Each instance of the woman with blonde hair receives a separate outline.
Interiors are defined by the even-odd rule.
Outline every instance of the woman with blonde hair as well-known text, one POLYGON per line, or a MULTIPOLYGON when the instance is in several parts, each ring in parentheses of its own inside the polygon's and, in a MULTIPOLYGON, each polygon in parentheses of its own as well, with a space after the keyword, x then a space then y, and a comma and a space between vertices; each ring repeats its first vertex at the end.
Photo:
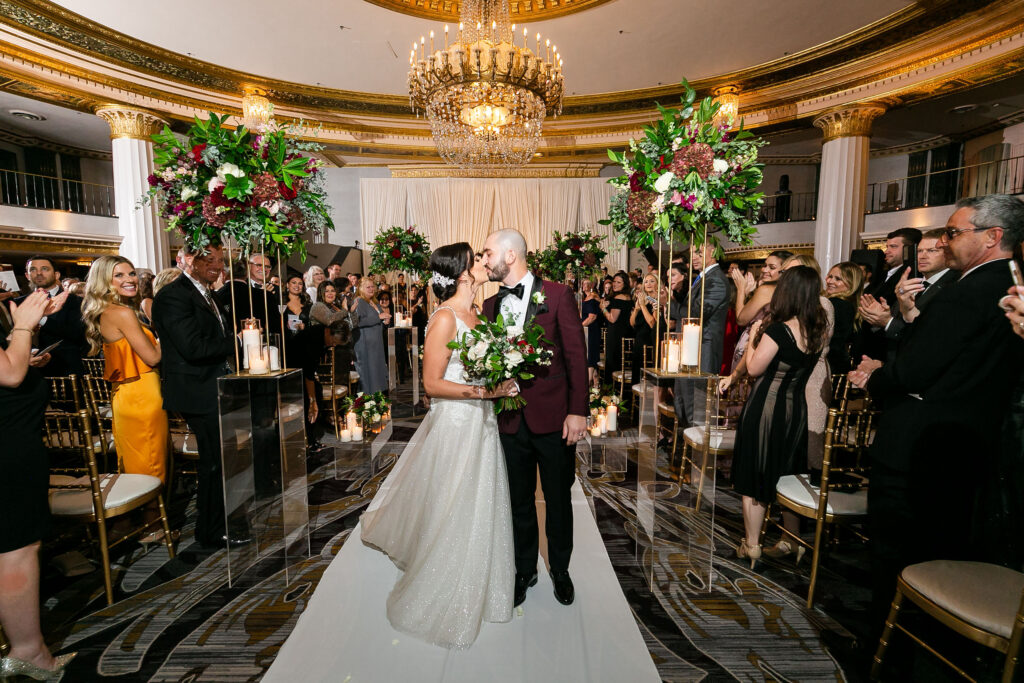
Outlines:
POLYGON ((182 275, 183 271, 176 267, 172 267, 161 270, 155 277, 153 283, 153 296, 155 296, 161 289, 169 284, 182 275))
POLYGON ((391 315, 383 312, 376 300, 377 286, 373 279, 364 276, 358 283, 357 294, 351 310, 356 321, 357 333, 354 348, 356 369, 359 375, 361 388, 364 393, 371 393, 388 390, 388 372, 385 360, 385 353, 382 329, 390 322, 391 315))
POLYGON ((309 298, 311 303, 315 303, 317 299, 319 284, 326 280, 326 276, 323 269, 319 265, 311 265, 302 277, 305 287, 305 291, 309 298))
POLYGON ((859 358, 859 354, 852 353, 850 347, 860 323, 859 302, 863 292, 864 276, 862 269, 855 263, 848 261, 834 265, 829 271, 825 279, 826 296, 833 307, 835 317, 833 334, 827 358, 831 374, 845 374, 852 369, 852 358, 859 358))
MULTIPOLYGON (((87 289, 82 311, 90 355, 96 355, 102 348, 105 364, 104 378, 112 383, 113 435, 118 458, 125 473, 153 475, 166 482, 168 434, 168 419, 163 407, 159 376, 154 369, 161 361, 161 349, 152 332, 140 322, 138 280, 135 268, 130 261, 120 256, 102 256, 93 263, 87 279, 87 289)), ((163 532, 157 532, 143 541, 155 542, 163 532)))

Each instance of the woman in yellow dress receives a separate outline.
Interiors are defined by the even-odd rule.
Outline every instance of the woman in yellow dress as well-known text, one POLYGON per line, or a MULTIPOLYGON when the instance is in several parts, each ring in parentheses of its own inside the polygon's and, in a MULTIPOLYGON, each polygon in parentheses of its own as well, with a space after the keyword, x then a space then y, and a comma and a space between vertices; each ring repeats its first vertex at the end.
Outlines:
POLYGON ((88 275, 83 313, 90 355, 95 355, 102 349, 105 362, 104 378, 112 383, 113 434, 116 451, 123 473, 155 475, 166 483, 168 448, 168 419, 163 407, 159 377, 155 369, 161 358, 160 346, 152 332, 140 322, 138 278, 133 263, 121 256, 102 256, 93 263, 88 275))

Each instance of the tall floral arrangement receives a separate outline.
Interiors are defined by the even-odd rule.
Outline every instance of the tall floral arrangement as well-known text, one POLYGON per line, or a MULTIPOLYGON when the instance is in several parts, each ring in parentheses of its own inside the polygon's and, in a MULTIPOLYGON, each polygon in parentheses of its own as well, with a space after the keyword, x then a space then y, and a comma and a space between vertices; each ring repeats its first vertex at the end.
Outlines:
POLYGON ((556 230, 553 234, 554 244, 549 248, 527 253, 527 265, 532 272, 543 278, 555 281, 562 281, 569 275, 574 275, 579 279, 589 278, 601 273, 601 264, 607 253, 602 247, 604 237, 584 232, 568 232, 563 234, 556 230))
POLYGON ((630 140, 628 152, 608 151, 610 159, 623 167, 624 174, 608 181, 620 189, 611 199, 608 219, 599 222, 612 225, 619 237, 633 248, 651 247, 657 238, 684 240, 700 246, 706 237, 717 245, 716 232, 722 231, 734 243, 749 244, 756 229, 752 226, 764 193, 755 191, 762 181, 762 165, 757 163, 758 151, 767 142, 742 129, 742 121, 736 134, 731 133, 732 120, 718 120, 719 104, 709 97, 696 104, 696 93, 684 79, 685 92, 679 109, 667 109, 658 104, 661 120, 645 128, 645 136, 638 141, 630 140))
POLYGON ((167 229, 178 232, 199 249, 222 244, 231 236, 244 254, 263 249, 288 256, 297 251, 305 259, 306 237, 311 234, 321 235, 333 227, 322 179, 321 162, 308 154, 322 149, 322 145, 294 138, 292 127, 286 126, 257 133, 242 126, 232 129, 225 126, 227 115, 221 117, 211 112, 207 121, 196 117, 184 140, 180 141, 167 127, 154 136, 155 172, 148 178, 150 189, 143 201, 157 200, 161 215, 167 222, 167 229))
POLYGON ((428 238, 416 231, 415 226, 405 227, 393 226, 380 231, 371 244, 371 261, 369 274, 382 274, 390 272, 407 272, 418 280, 428 270, 429 256, 431 251, 428 238))

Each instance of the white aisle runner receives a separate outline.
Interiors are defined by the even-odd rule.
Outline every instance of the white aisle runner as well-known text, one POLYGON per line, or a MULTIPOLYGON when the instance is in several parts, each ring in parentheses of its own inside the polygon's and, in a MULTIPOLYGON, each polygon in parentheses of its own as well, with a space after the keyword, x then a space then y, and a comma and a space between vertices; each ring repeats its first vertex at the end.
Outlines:
POLYGON ((502 624, 484 623, 476 643, 466 651, 451 651, 422 642, 391 628, 385 616, 386 599, 399 573, 386 556, 363 545, 358 525, 324 574, 308 606, 263 680, 291 683, 297 681, 348 683, 455 682, 537 683, 544 682, 617 683, 661 680, 622 592, 579 481, 572 488, 574 523, 574 548, 570 569, 577 595, 573 606, 563 606, 555 600, 550 579, 541 559, 538 584, 530 589, 520 617, 518 611, 511 622, 502 624))

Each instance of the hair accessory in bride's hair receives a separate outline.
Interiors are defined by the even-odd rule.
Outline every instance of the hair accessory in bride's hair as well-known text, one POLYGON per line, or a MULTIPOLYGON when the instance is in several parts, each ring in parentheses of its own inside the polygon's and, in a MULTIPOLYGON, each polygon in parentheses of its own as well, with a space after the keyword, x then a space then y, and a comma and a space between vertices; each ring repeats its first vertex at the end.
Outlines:
POLYGON ((432 275, 432 282, 439 285, 443 287, 447 287, 455 283, 455 279, 445 276, 433 270, 432 275))

